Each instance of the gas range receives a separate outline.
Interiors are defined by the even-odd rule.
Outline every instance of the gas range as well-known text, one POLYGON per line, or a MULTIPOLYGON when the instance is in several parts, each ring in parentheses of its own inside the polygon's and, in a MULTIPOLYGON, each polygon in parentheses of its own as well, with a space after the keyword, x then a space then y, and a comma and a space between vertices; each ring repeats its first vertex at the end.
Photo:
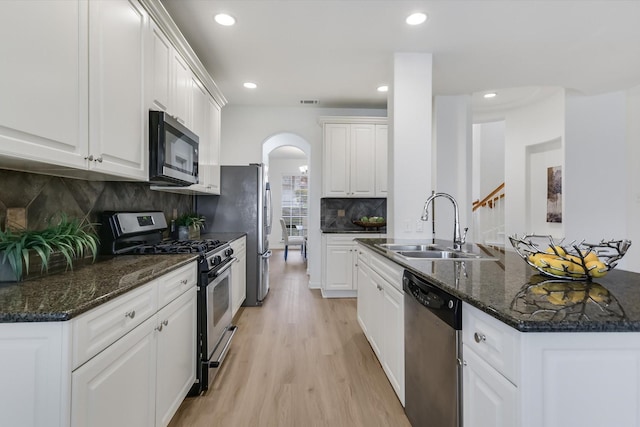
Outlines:
POLYGON ((197 337, 198 346, 195 350, 199 361, 196 374, 196 380, 188 395, 197 395, 208 389, 229 350, 231 341, 237 329, 232 323, 231 296, 231 268, 236 259, 229 244, 218 240, 163 240, 163 233, 168 228, 163 212, 153 212, 104 212, 102 216, 102 225, 100 229, 101 247, 102 253, 112 255, 180 254, 185 253, 199 254, 198 271, 197 316, 197 337))
POLYGON ((102 253, 111 255, 132 254, 140 255, 149 254, 163 254, 196 253, 201 255, 200 269, 208 271, 222 265, 231 258, 233 252, 228 243, 217 240, 206 239, 198 240, 163 240, 163 234, 167 227, 166 219, 163 212, 119 212, 105 211, 102 216, 102 224, 100 235, 102 253))

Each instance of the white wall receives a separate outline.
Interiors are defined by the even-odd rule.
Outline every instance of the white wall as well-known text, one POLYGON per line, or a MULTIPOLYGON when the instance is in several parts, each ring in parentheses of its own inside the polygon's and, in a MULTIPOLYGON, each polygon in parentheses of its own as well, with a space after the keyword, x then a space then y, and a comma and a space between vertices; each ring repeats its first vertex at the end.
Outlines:
MULTIPOLYGON (((562 225, 546 223, 546 218, 534 218, 531 214, 531 205, 546 204, 546 192, 544 200, 531 200, 531 187, 546 187, 546 172, 543 176, 541 171, 529 170, 527 165, 532 163, 531 157, 536 151, 534 145, 547 143, 558 140, 564 143, 564 130, 565 96, 564 90, 559 89, 554 94, 534 104, 508 111, 505 115, 505 230, 506 237, 515 234, 521 235, 528 233, 563 235, 562 225), (534 179, 535 175, 541 175, 540 179, 534 179)), ((558 162, 552 166, 565 166, 561 149, 558 155, 558 162)), ((566 185, 562 187, 568 191, 566 185)), ((539 194, 538 190, 533 192, 539 194)))
MULTIPOLYGON (((577 96, 567 97, 566 103, 565 160, 566 167, 565 218, 565 229, 567 238, 573 240, 586 239, 590 242, 597 242, 603 239, 619 239, 627 237, 627 136, 627 95, 623 91, 596 96, 582 97, 577 96)), ((628 260, 623 259, 619 265, 622 269, 628 260)), ((636 159, 634 167, 639 167, 636 159)))
POLYGON ((280 223, 282 204, 282 175, 300 175, 299 167, 307 164, 307 159, 299 159, 269 158, 269 181, 271 186, 272 196, 272 202, 274 215, 272 232, 269 238, 269 244, 270 248, 275 248, 280 249, 284 248, 282 237, 282 231, 280 223))
POLYGON ((473 125, 473 152, 474 160, 473 183, 472 200, 481 199, 485 197, 505 180, 505 169, 500 166, 505 164, 505 121, 498 121, 473 125))
POLYGON ((640 161, 640 85, 627 93, 627 112, 626 116, 627 124, 626 153, 627 177, 626 182, 628 182, 627 191, 627 233, 624 237, 630 239, 633 243, 631 248, 621 263, 621 267, 631 271, 640 272, 640 161))
POLYGON ((386 110, 366 109, 336 109, 309 107, 268 107, 227 105, 222 109, 221 148, 221 165, 236 165, 262 162, 262 144, 272 136, 282 133, 292 133, 298 135, 311 145, 309 169, 309 228, 308 232, 309 244, 308 251, 309 255, 308 268, 310 279, 310 287, 320 288, 321 274, 320 208, 322 152, 322 128, 317 122, 319 116, 386 116, 386 110))

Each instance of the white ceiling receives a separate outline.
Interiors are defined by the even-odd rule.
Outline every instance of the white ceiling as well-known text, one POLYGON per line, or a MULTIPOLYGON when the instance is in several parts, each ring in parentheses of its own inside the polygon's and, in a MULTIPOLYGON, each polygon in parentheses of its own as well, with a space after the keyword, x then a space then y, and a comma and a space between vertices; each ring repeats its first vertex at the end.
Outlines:
POLYGON ((541 87, 565 87, 573 93, 596 94, 640 86, 640 0, 541 0, 446 0, 424 1, 376 0, 161 0, 231 105, 259 105, 300 106, 300 100, 319 100, 318 107, 386 108, 386 95, 375 91, 380 84, 392 84, 393 52, 427 52, 433 54, 433 95, 475 94, 473 104, 478 107, 486 101, 478 95, 487 91, 497 91, 499 96, 490 101, 493 109, 502 103, 513 104, 517 100, 501 95, 501 89, 522 88, 516 97, 531 99, 545 92, 541 87), (404 23, 405 16, 414 11, 425 11, 429 16, 428 22, 418 27, 410 27, 404 23), (214 22, 213 15, 219 12, 229 13, 238 20, 234 27, 222 27, 214 22), (258 89, 248 90, 241 86, 246 80, 258 83, 258 89))

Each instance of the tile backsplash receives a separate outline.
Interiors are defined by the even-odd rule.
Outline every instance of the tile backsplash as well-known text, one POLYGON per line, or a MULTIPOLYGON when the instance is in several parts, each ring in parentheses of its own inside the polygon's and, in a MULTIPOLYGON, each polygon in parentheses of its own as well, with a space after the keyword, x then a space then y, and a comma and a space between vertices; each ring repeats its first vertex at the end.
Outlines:
POLYGON ((148 183, 135 182, 89 181, 0 169, 0 228, 4 230, 8 208, 26 208, 27 229, 38 230, 46 227, 49 219, 56 214, 63 213, 70 217, 80 218, 94 224, 98 222, 100 213, 105 210, 134 211, 152 210, 163 211, 168 221, 173 217, 173 210, 176 209, 179 214, 191 211, 193 204, 193 196, 156 191, 152 191, 148 183))
POLYGON ((323 198, 321 201, 321 230, 325 231, 346 230, 344 231, 363 230, 363 228, 352 223, 352 220, 357 220, 364 216, 378 216, 386 218, 386 198, 323 198))

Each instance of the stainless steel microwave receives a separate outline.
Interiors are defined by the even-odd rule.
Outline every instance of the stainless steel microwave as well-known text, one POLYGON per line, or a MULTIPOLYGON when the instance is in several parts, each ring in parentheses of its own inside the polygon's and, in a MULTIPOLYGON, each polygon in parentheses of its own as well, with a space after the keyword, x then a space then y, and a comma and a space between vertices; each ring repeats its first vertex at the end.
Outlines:
POLYGON ((167 114, 161 111, 149 111, 149 138, 150 142, 149 169, 149 182, 153 184, 162 185, 187 186, 198 182, 198 152, 199 138, 182 124, 167 114))

